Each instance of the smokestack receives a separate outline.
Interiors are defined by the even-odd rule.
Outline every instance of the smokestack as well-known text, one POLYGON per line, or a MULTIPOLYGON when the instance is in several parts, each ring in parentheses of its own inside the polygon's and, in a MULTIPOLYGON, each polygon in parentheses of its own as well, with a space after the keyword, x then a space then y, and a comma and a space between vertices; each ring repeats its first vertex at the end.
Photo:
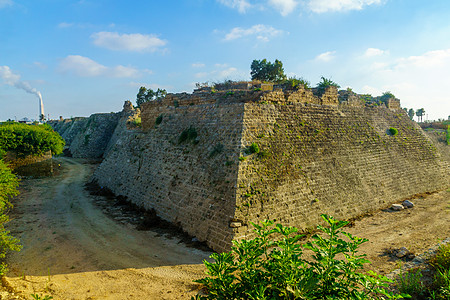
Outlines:
POLYGON ((44 121, 45 119, 44 106, 41 94, 38 90, 37 92, 37 95, 39 99, 39 119, 40 121, 44 121))
POLYGON ((20 79, 20 75, 14 74, 8 66, 0 66, 0 78, 2 78, 5 84, 7 84, 23 90, 28 93, 36 95, 39 99, 39 120, 44 122, 45 118, 43 103, 41 94, 26 81, 21 81, 20 79))

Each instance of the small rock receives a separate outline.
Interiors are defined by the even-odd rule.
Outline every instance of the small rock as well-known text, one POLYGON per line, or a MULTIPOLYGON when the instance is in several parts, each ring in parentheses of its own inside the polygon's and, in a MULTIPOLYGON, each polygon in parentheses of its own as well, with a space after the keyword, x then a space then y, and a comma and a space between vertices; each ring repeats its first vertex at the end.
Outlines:
POLYGON ((414 207, 414 206, 413 202, 409 201, 410 200, 407 200, 403 201, 402 205, 406 208, 410 208, 414 207))
POLYGON ((401 258, 409 254, 409 252, 406 247, 402 247, 397 251, 396 256, 399 258, 401 258))
POLYGON ((399 211, 404 209, 404 206, 399 204, 392 204, 391 209, 393 209, 395 211, 399 211))
POLYGON ((242 226, 242 223, 240 222, 230 222, 230 223, 229 227, 234 228, 238 228, 242 226))
POLYGON ((195 243, 195 242, 199 242, 198 238, 194 237, 193 237, 191 241, 195 243))
POLYGON ((407 256, 407 258, 411 260, 415 258, 416 257, 414 253, 409 253, 407 256))

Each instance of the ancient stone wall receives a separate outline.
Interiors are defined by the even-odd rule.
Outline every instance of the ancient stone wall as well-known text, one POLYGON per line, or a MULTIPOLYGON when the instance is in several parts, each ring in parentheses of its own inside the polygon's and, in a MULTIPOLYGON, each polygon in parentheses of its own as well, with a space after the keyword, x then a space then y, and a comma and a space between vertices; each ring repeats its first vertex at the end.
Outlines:
MULTIPOLYGON (((140 113, 131 109, 118 115, 119 121, 106 146, 105 159, 92 177, 101 185, 147 209, 155 209, 159 216, 182 227, 185 231, 203 241, 217 251, 228 250, 232 240, 253 236, 248 224, 264 219, 274 219, 284 224, 306 229, 313 227, 319 222, 321 213, 327 213, 341 219, 348 219, 388 206, 392 203, 415 194, 448 188, 450 184, 449 164, 417 125, 396 107, 367 107, 351 104, 360 101, 350 95, 346 101, 339 101, 336 90, 330 89, 318 98, 310 90, 284 91, 275 88, 275 91, 246 90, 170 94, 164 99, 143 104, 141 113, 142 129, 130 129, 125 125, 130 115, 135 117, 140 113), (251 144, 257 145, 260 153, 249 153, 251 144), (398 135, 390 135, 389 127, 397 128, 398 135)), ((90 127, 85 123, 82 131, 85 137, 90 127)), ((95 144, 88 144, 86 150, 95 144)))
POLYGON ((53 128, 57 132, 64 138, 69 149, 73 157, 80 158, 102 158, 115 129, 121 116, 121 113, 101 113, 92 115, 88 118, 76 118, 59 121, 48 122, 53 128))
POLYGON ((321 221, 320 214, 325 213, 341 219, 356 217, 381 208, 387 207, 392 203, 415 194, 439 190, 450 186, 449 165, 419 127, 400 111, 395 111, 385 108, 360 108, 295 104, 288 105, 247 103, 245 107, 243 140, 243 150, 253 143, 259 146, 260 153, 247 155, 241 152, 244 159, 239 166, 235 219, 241 220, 244 226, 235 230, 235 239, 252 237, 252 233, 247 225, 252 221, 270 219, 303 229, 310 228, 321 221), (393 136, 387 131, 391 127, 398 129, 398 135, 393 136))
POLYGON ((168 97, 167 101, 172 102, 171 106, 164 105, 160 106, 151 103, 145 106, 141 114, 142 122, 145 128, 144 132, 129 130, 122 131, 106 158, 95 172, 94 179, 102 186, 110 188, 115 194, 126 196, 131 201, 148 209, 154 208, 160 217, 180 226, 186 231, 200 240, 206 241, 217 249, 226 249, 232 238, 232 229, 228 226, 234 215, 236 184, 244 107, 244 103, 227 103, 221 104, 207 103, 185 106, 182 99, 177 107, 173 106, 173 98, 168 97), (161 115, 159 125, 155 120, 161 115))

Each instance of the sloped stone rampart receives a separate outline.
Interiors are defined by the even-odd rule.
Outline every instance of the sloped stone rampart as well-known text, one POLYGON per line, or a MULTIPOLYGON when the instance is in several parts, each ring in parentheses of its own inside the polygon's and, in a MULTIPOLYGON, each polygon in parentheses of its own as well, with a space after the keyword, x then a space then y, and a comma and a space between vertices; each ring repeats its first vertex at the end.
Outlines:
POLYGON ((65 140, 68 147, 73 157, 80 158, 102 158, 115 129, 121 116, 121 113, 101 113, 92 115, 88 118, 76 118, 59 121, 54 121, 49 123, 65 140))
MULTIPOLYGON (((289 105, 270 104, 262 105, 246 103, 244 119, 243 147, 256 143, 261 153, 248 155, 239 168, 235 219, 241 220, 243 224, 268 219, 303 229, 311 228, 321 221, 320 214, 326 213, 340 219, 352 218, 386 207, 392 203, 415 194, 440 190, 450 186, 450 172, 449 165, 416 123, 412 122, 401 110, 393 111, 386 108, 359 108, 293 104, 289 105), (393 136, 387 131, 391 127, 398 129, 398 135, 393 136)), ((235 230, 235 239, 252 237, 252 233, 247 225, 235 230)))
MULTIPOLYGON (((252 237, 250 223, 269 218, 304 230, 313 227, 320 222, 320 213, 327 213, 341 219, 356 217, 381 208, 386 208, 392 203, 419 193, 441 190, 450 187, 450 170, 448 161, 418 126, 393 102, 387 107, 366 107, 351 95, 340 101, 335 90, 328 90, 320 97, 314 96, 310 90, 286 91, 273 91, 248 90, 170 94, 163 100, 143 104, 141 113, 142 129, 131 129, 126 126, 127 117, 122 112, 106 146, 105 158, 92 177, 101 185, 147 209, 155 209, 159 216, 179 226, 217 251, 229 250, 232 240, 252 237), (251 154, 248 150, 254 142, 261 152, 251 154), (390 126, 399 130, 397 135, 389 134, 390 126)), ((139 112, 131 110, 126 114, 136 117, 139 112)))
POLYGON ((180 226, 184 230, 218 249, 224 249, 229 246, 233 231, 228 225, 234 214, 236 176, 238 167, 244 103, 222 104, 205 103, 196 105, 164 106, 160 107, 148 106, 141 114, 142 121, 148 124, 144 132, 126 130, 121 133, 105 159, 94 174, 94 179, 102 186, 109 187, 115 194, 125 196, 134 203, 148 209, 154 208, 160 217, 180 226), (184 140, 179 137, 190 130, 191 134, 184 140), (158 116, 162 116, 161 122, 157 126, 155 121, 158 116))

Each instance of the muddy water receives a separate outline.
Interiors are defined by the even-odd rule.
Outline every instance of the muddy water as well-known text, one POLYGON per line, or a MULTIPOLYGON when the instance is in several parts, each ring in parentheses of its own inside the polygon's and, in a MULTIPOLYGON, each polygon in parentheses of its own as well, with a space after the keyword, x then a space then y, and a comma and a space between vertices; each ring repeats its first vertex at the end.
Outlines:
POLYGON ((19 167, 14 170, 14 173, 19 176, 27 178, 35 178, 50 177, 59 175, 61 168, 61 163, 56 160, 52 158, 41 162, 35 163, 28 165, 19 167))

